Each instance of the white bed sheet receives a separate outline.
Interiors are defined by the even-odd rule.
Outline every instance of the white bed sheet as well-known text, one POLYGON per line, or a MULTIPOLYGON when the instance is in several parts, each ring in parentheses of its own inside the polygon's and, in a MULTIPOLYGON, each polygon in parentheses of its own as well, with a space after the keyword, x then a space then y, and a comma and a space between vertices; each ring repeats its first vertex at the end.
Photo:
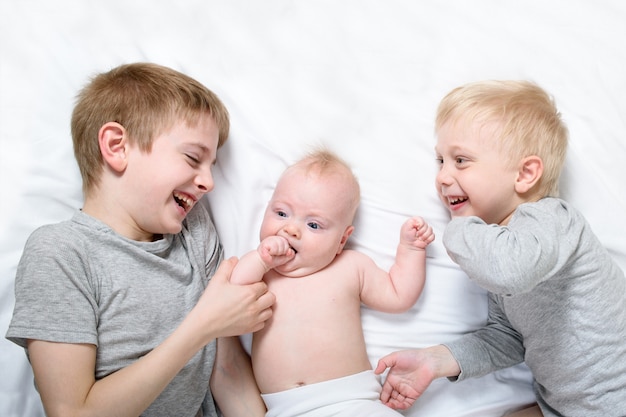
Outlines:
MULTIPOLYGON (((174 3, 163 0, 86 1, 0 0, 0 183, 5 194, 0 203, 0 331, 5 334, 13 307, 13 279, 24 241, 36 226, 68 218, 81 204, 80 178, 72 155, 69 122, 74 96, 90 75, 125 62, 152 61, 184 71, 209 86, 225 101, 232 115, 232 135, 222 150, 215 170, 216 188, 208 200, 228 255, 239 255, 256 246, 261 215, 278 174, 313 145, 324 144, 339 153, 352 165, 361 182, 363 199, 350 245, 369 254, 383 267, 391 265, 399 227, 405 217, 415 214, 426 217, 439 237, 448 218, 434 191, 433 118, 439 99, 452 88, 469 81, 494 78, 531 79, 553 93, 572 134, 561 193, 584 213, 603 243, 626 270, 626 196, 624 192, 626 141, 626 4, 618 0, 566 0, 516 2, 511 0, 441 1, 381 0, 307 1, 197 0, 174 3)), ((364 310, 363 322, 372 363, 388 352, 403 348, 426 346, 450 340, 483 324, 486 314, 485 292, 473 285, 447 257, 439 239, 428 250, 428 280, 423 296, 409 312, 395 316, 364 310)), ((522 365, 482 378, 455 384, 437 380, 406 416, 484 417, 497 416, 533 400, 528 371, 522 365)), ((0 346, 0 416, 43 416, 24 351, 2 338, 0 346)))

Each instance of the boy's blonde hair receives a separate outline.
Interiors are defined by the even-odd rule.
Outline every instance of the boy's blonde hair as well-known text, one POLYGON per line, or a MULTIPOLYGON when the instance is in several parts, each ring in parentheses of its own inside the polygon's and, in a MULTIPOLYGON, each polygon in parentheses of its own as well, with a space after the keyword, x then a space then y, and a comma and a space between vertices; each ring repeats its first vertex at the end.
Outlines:
POLYGON ((86 194, 98 184, 103 167, 103 162, 98 141, 99 129, 108 122, 117 122, 127 130, 129 142, 136 145, 145 152, 150 152, 154 138, 182 120, 190 126, 195 126, 202 115, 209 114, 214 119, 219 131, 218 148, 227 140, 230 125, 228 110, 216 95, 195 79, 172 69, 152 63, 133 63, 119 66, 107 72, 96 75, 79 93, 72 116, 71 129, 75 155, 83 181, 83 192, 86 194))
POLYGON ((360 202, 360 186, 358 181, 351 168, 347 162, 331 151, 325 148, 318 148, 311 151, 289 168, 299 167, 305 170, 305 172, 314 172, 320 176, 329 175, 339 175, 346 184, 346 195, 336 197, 348 197, 348 203, 351 214, 351 219, 353 219, 360 202))
POLYGON ((538 191, 541 196, 559 196, 559 180, 567 149, 568 133, 552 98, 540 87, 530 81, 483 81, 464 85, 453 90, 443 98, 437 110, 436 123, 436 132, 446 123, 496 123, 495 144, 503 152, 508 155, 508 162, 516 164, 525 157, 533 155, 540 157, 545 168, 539 183, 538 191))

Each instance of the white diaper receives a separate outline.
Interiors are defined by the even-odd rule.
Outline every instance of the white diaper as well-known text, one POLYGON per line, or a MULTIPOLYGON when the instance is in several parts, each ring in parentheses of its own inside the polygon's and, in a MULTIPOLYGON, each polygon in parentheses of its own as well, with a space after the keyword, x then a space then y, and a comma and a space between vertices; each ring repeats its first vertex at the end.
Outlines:
POLYGON ((318 383, 308 385, 270 394, 261 394, 268 410, 265 417, 293 417, 297 416, 316 417, 345 416, 364 417, 402 416, 401 414, 382 404, 379 398, 381 390, 381 385, 378 378, 371 369, 352 375, 318 383))

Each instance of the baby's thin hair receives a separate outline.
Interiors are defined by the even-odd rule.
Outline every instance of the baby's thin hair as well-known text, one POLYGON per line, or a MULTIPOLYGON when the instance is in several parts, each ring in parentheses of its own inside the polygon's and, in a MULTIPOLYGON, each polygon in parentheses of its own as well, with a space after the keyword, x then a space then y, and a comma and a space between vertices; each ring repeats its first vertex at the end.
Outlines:
POLYGON ((299 166, 304 167, 307 172, 316 171, 321 175, 340 175, 344 176, 349 185, 352 194, 351 204, 355 213, 360 201, 360 186, 357 178, 354 174, 349 164, 341 157, 332 151, 324 147, 319 147, 311 150, 302 158, 292 166, 299 166))
POLYGON ((322 169, 339 165, 343 166, 349 170, 351 169, 347 162, 331 151, 325 148, 317 148, 310 151, 303 157, 301 161, 306 161, 307 165, 311 166, 315 165, 321 167, 322 169))

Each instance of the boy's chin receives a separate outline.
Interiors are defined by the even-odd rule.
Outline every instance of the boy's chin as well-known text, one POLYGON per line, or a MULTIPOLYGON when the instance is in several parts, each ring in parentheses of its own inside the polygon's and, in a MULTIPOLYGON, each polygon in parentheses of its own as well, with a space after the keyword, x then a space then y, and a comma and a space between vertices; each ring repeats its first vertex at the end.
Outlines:
POLYGON ((182 230, 182 223, 178 223, 176 224, 168 225, 164 230, 159 233, 155 233, 155 236, 161 235, 162 236, 168 234, 177 234, 181 232, 182 230))
POLYGON ((463 214, 456 212, 451 212, 450 215, 452 219, 457 218, 467 217, 471 214, 463 214))

